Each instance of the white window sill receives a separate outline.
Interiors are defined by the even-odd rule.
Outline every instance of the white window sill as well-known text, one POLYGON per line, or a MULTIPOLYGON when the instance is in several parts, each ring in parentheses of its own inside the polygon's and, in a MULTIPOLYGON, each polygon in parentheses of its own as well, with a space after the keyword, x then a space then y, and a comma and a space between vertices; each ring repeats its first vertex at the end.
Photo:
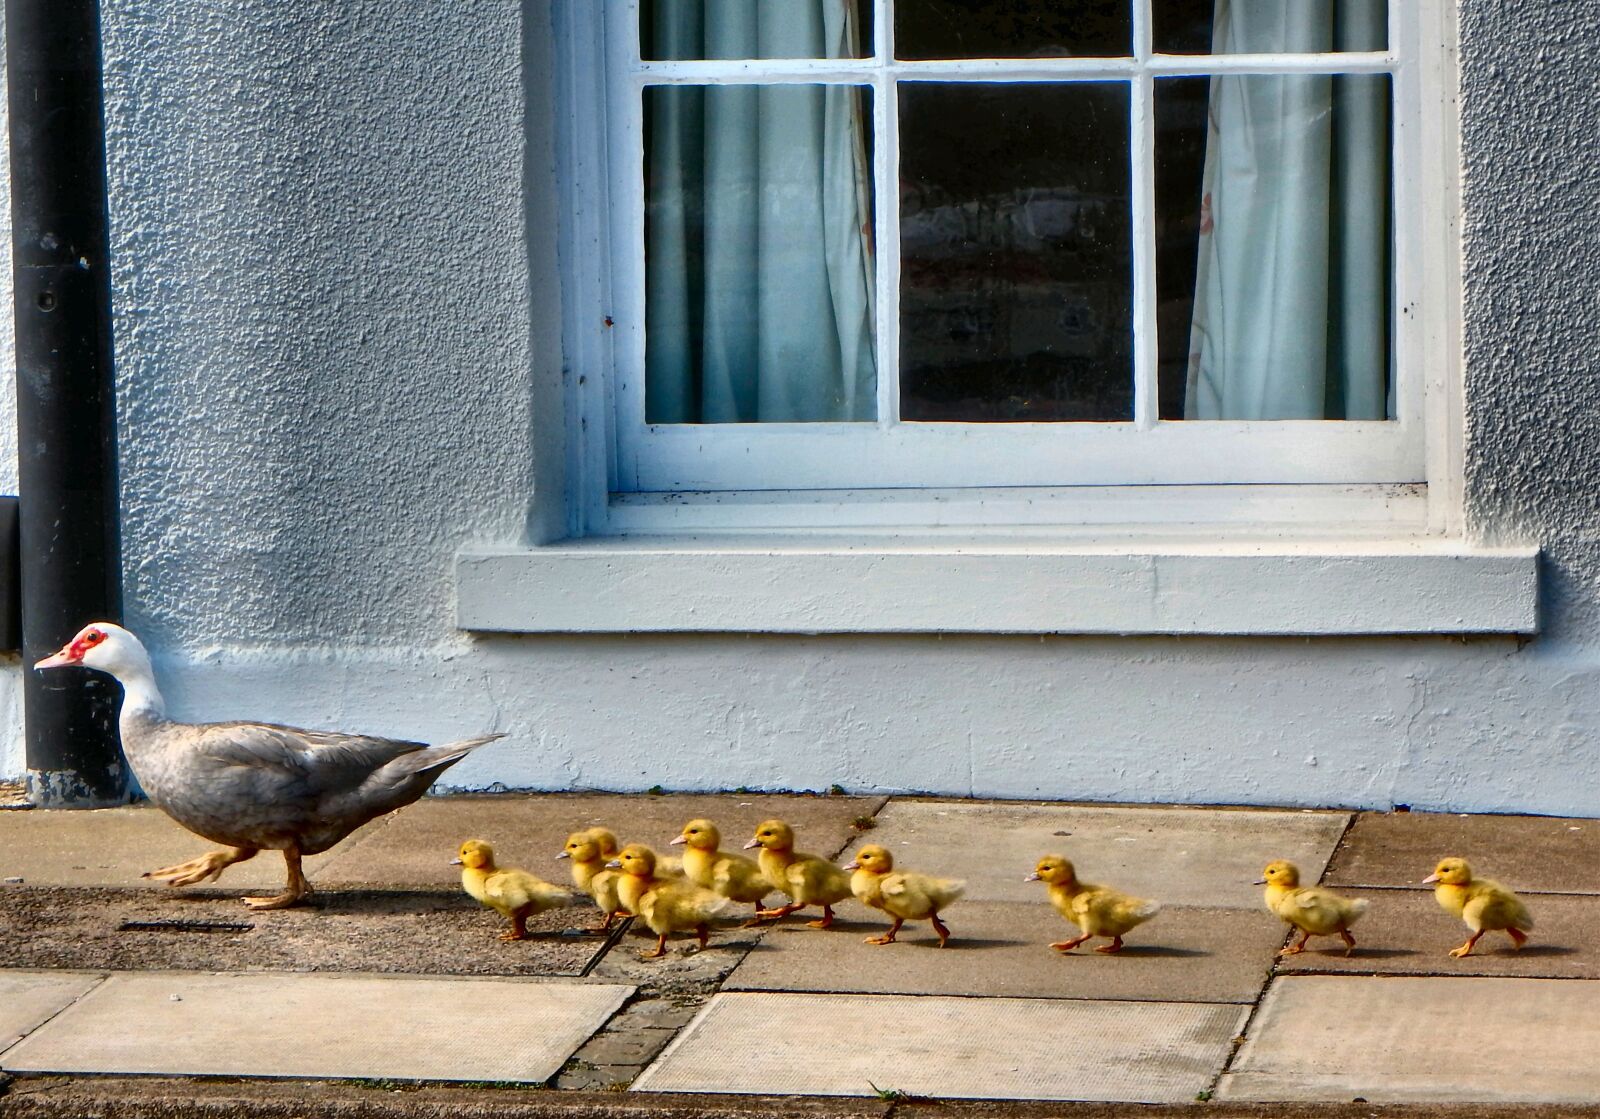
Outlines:
POLYGON ((815 633, 977 633, 1167 635, 1533 634, 1538 630, 1538 550, 1531 547, 1478 547, 1438 537, 1288 542, 1138 542, 930 540, 723 536, 666 538, 593 538, 543 546, 463 551, 456 559, 458 625, 465 630, 534 633, 712 632, 815 633))

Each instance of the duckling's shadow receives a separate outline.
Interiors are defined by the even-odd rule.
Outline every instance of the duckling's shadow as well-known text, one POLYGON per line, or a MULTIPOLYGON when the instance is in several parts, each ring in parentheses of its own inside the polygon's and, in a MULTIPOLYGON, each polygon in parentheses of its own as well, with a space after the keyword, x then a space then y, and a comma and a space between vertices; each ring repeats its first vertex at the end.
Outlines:
MULTIPOLYGON (((1031 941, 1016 939, 990 938, 965 938, 955 935, 948 941, 945 950, 962 949, 975 949, 980 950, 1026 946, 1031 941)), ((897 941, 897 943, 908 943, 918 947, 939 948, 938 939, 919 939, 912 941, 897 941)))
POLYGON ((1327 949, 1319 950, 1313 949, 1296 956, 1280 957, 1282 961, 1291 965, 1295 959, 1307 957, 1332 960, 1342 960, 1347 959, 1352 961, 1397 959, 1418 956, 1422 954, 1416 950, 1406 949, 1357 947, 1348 957, 1342 950, 1327 949))
POLYGON ((1570 956, 1580 954, 1578 949, 1567 946, 1543 944, 1544 945, 1530 945, 1520 949, 1502 948, 1490 953, 1473 953, 1510 958, 1542 958, 1570 956))
POLYGON ((1214 954, 1201 949, 1176 947, 1163 945, 1126 945, 1115 953, 1105 953, 1085 951, 1075 951, 1069 955, 1096 955, 1120 957, 1181 959, 1182 958, 1204 958, 1214 954))

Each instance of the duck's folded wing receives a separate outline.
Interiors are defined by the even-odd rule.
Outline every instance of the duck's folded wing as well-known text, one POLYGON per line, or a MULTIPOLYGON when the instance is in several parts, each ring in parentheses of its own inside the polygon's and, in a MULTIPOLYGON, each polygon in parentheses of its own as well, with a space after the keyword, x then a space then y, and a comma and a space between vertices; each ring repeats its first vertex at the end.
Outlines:
POLYGON ((343 793, 360 787, 380 769, 399 758, 428 749, 424 743, 365 736, 309 731, 265 723, 237 723, 208 725, 196 745, 196 752, 223 771, 234 771, 235 777, 283 795, 300 794, 316 798, 343 793))

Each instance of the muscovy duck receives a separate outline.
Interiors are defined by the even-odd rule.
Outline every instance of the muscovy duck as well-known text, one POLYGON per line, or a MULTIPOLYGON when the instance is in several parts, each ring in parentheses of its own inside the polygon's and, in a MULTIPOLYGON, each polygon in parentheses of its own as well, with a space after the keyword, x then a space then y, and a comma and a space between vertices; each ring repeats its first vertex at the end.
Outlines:
POLYGON ((279 896, 243 898, 251 909, 278 909, 298 904, 313 892, 301 869, 302 857, 323 852, 372 819, 416 801, 445 769, 502 734, 484 735, 441 746, 370 736, 307 730, 256 721, 188 724, 168 720, 147 651, 132 633, 112 623, 96 622, 84 627, 65 647, 34 665, 38 669, 77 665, 103 671, 118 680, 124 691, 119 723, 123 754, 148 798, 183 827, 226 848, 142 876, 184 887, 217 878, 227 866, 251 858, 261 849, 281 850, 287 866, 287 887, 279 896))

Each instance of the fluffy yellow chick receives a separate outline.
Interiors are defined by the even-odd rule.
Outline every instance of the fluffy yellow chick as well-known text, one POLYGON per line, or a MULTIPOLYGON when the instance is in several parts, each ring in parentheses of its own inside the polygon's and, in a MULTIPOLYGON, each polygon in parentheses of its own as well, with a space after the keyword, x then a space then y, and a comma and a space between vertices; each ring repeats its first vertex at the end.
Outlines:
POLYGON ((526 938, 525 922, 530 916, 549 909, 570 905, 573 899, 568 892, 522 870, 496 868, 492 846, 476 839, 463 842, 452 865, 462 865, 462 884, 467 893, 486 907, 492 908, 511 921, 512 928, 500 936, 502 940, 521 940, 526 938))
POLYGON ((678 837, 670 841, 672 845, 686 845, 682 861, 683 871, 689 880, 735 902, 755 904, 757 916, 746 926, 760 922, 761 902, 773 888, 757 863, 740 855, 720 850, 721 832, 711 820, 697 819, 687 823, 678 837))
POLYGON ((1487 931, 1503 930, 1509 935, 1515 948, 1521 949, 1535 925, 1525 904, 1512 890, 1493 880, 1475 878, 1470 866, 1463 858, 1449 857, 1440 861, 1424 883, 1435 883, 1435 897, 1441 907, 1461 918, 1473 933, 1467 941, 1449 953, 1458 958, 1470 955, 1476 943, 1487 931))
POLYGON ((744 845, 745 849, 761 848, 758 857, 760 868, 772 886, 792 899, 790 903, 773 910, 758 910, 757 917, 761 919, 781 918, 808 905, 820 905, 823 909, 823 919, 807 923, 812 927, 822 929, 830 927, 834 919, 832 905, 852 896, 849 876, 837 866, 817 856, 794 851, 794 830, 785 823, 776 819, 763 822, 757 827, 754 837, 744 845))
POLYGON ((939 948, 946 947, 951 931, 939 920, 939 913, 964 895, 965 883, 959 880, 936 878, 925 874, 893 871, 893 856, 887 849, 878 845, 866 845, 842 869, 853 872, 850 882, 853 895, 864 904, 888 913, 894 921, 886 935, 865 938, 866 943, 880 945, 892 943, 905 920, 930 920, 939 938, 939 948))
POLYGON ((570 834, 562 851, 556 855, 557 859, 572 859, 571 875, 575 886, 589 895, 604 915, 604 922, 588 931, 607 932, 616 918, 629 916, 617 894, 621 876, 617 870, 606 869, 606 865, 617 853, 616 836, 602 828, 594 828, 570 834))
POLYGON ((1095 951, 1111 954, 1122 949, 1122 936, 1159 913, 1160 905, 1156 902, 1132 897, 1107 887, 1080 882, 1071 861, 1060 855, 1046 855, 1039 860, 1034 872, 1024 880, 1046 882, 1052 905, 1064 918, 1078 927, 1082 935, 1067 941, 1052 943, 1050 947, 1066 954, 1093 937, 1110 937, 1112 943, 1096 947, 1095 951))
POLYGON ((653 959, 665 955, 668 935, 673 932, 694 931, 697 935, 700 947, 706 948, 709 936, 709 922, 731 904, 730 900, 695 884, 684 877, 660 877, 655 874, 657 857, 649 847, 632 843, 623 849, 612 865, 617 866, 623 877, 619 892, 629 909, 639 915, 658 937, 654 952, 640 953, 640 959, 653 959))
POLYGON ((1298 942, 1279 951, 1280 957, 1302 953, 1311 935, 1339 935, 1346 945, 1345 956, 1351 955, 1356 943, 1348 928, 1367 911, 1368 903, 1365 899, 1348 899, 1324 888, 1299 886, 1299 870, 1291 861, 1277 860, 1267 865, 1257 885, 1265 885, 1265 902, 1268 909, 1302 933, 1298 942))

